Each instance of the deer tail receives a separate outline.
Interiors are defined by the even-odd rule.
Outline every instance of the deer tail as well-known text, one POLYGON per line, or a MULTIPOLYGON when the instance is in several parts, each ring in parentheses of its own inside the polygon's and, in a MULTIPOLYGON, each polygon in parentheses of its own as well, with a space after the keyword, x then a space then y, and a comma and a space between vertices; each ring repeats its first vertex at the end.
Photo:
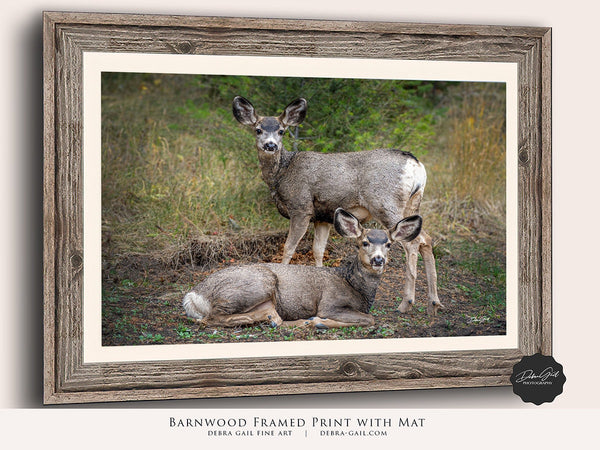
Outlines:
POLYGON ((209 301, 201 294, 195 291, 191 291, 184 296, 183 302, 183 306, 188 316, 200 320, 207 316, 211 311, 212 308, 209 301))

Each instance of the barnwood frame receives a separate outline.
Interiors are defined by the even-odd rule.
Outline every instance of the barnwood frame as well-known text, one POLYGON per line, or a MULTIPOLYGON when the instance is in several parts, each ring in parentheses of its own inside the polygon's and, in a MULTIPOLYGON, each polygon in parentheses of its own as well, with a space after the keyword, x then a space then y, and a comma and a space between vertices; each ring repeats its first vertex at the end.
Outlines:
POLYGON ((513 365, 524 355, 551 353, 551 32, 550 28, 264 19, 44 12, 44 400, 46 404, 139 400, 270 395, 300 393, 340 392, 508 385, 513 365), (471 351, 260 358, 103 363, 83 363, 82 339, 83 227, 82 174, 82 54, 87 51, 181 54, 386 58, 423 60, 497 61, 518 63, 519 127, 518 131, 519 271, 519 349, 471 351))

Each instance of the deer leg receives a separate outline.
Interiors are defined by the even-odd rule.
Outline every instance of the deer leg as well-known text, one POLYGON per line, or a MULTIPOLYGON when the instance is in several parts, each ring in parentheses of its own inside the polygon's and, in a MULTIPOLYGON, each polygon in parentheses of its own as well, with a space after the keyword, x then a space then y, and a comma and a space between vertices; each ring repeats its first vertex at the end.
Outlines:
POLYGON ((281 263, 284 264, 288 264, 292 258, 299 242, 305 234, 309 224, 311 216, 310 215, 296 216, 290 216, 290 226, 287 238, 284 247, 283 255, 281 263))
POLYGON ((347 311, 342 315, 331 318, 323 318, 315 316, 308 319, 304 319, 284 322, 282 326, 291 327, 311 327, 319 329, 339 328, 353 326, 372 326, 375 322, 373 316, 356 311, 347 311))
POLYGON ((328 318, 315 317, 310 320, 310 326, 318 329, 339 328, 353 326, 370 326, 374 325, 375 321, 372 315, 355 311, 348 310, 328 318))
POLYGON ((337 328, 351 326, 369 326, 374 325, 375 321, 371 314, 358 311, 349 307, 342 297, 337 299, 333 299, 327 304, 321 304, 316 317, 311 318, 309 326, 321 329, 330 328, 337 328))
POLYGON ((283 327, 303 327, 308 326, 311 324, 309 323, 312 319, 313 318, 309 319, 302 319, 291 321, 284 321, 282 324, 283 327))
POLYGON ((415 287, 417 275, 417 267, 419 247, 418 237, 410 242, 402 242, 406 257, 405 284, 404 295, 401 303, 398 308, 399 313, 405 313, 413 306, 415 299, 415 287))
MULTIPOLYGON (((415 289, 417 274, 417 266, 419 250, 420 234, 418 237, 409 242, 401 241, 402 246, 405 252, 406 261, 405 264, 405 281, 404 294, 401 302, 397 309, 400 313, 404 313, 408 312, 415 302, 415 289)), ((396 210, 391 207, 384 211, 389 212, 381 215, 374 216, 385 228, 392 229, 399 222, 398 216, 388 213, 396 210)))
POLYGON ((213 326, 232 327, 242 325, 249 325, 254 323, 267 321, 274 327, 281 325, 283 321, 277 312, 271 300, 256 306, 250 310, 243 313, 227 315, 223 314, 211 316, 208 323, 213 326))
POLYGON ((313 254, 315 261, 315 265, 319 267, 323 266, 323 257, 329 235, 331 225, 329 223, 319 222, 315 222, 314 230, 313 249, 313 254))
POLYGON ((427 281, 428 289, 428 306, 427 310, 429 315, 435 316, 439 310, 444 309, 444 307, 438 298, 437 287, 437 275, 432 246, 432 238, 426 233, 423 230, 418 238, 422 240, 419 246, 419 251, 423 259, 427 281))

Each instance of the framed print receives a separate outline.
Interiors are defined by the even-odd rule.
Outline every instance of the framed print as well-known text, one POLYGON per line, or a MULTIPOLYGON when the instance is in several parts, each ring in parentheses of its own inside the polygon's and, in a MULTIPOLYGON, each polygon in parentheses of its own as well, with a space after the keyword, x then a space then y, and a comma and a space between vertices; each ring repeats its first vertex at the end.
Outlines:
POLYGON ((525 354, 551 354, 551 197, 550 29, 543 28, 44 12, 44 400, 46 404, 508 385, 512 368, 525 354))

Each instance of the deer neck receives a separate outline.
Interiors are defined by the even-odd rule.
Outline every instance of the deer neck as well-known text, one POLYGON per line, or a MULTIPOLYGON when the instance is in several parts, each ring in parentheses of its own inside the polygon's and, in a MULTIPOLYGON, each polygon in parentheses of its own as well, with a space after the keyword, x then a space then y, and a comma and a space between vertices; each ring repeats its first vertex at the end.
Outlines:
POLYGON ((350 262, 345 265, 338 268, 338 272, 351 286, 355 290, 362 296, 365 302, 366 310, 363 312, 368 312, 371 308, 375 300, 375 296, 381 279, 381 274, 371 272, 364 268, 358 257, 354 257, 350 262))
POLYGON ((269 187, 271 191, 277 190, 278 182, 281 175, 288 166, 296 152, 291 152, 282 147, 281 150, 277 151, 272 154, 268 154, 259 150, 258 157, 260 165, 262 178, 269 187))

